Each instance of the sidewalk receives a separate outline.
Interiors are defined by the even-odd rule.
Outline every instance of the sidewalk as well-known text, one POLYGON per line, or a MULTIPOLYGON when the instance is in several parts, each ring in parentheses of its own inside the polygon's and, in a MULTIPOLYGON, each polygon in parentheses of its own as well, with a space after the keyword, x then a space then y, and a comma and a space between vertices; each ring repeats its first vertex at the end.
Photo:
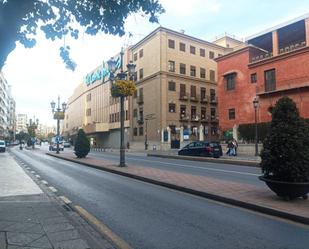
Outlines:
POLYGON ((83 224, 79 223, 70 215, 66 213, 67 211, 57 202, 45 193, 39 187, 24 171, 17 163, 9 153, 1 153, 0 156, 0 241, 0 249, 15 249, 19 248, 28 249, 34 248, 67 249, 81 249, 94 248, 95 243, 92 243, 84 230, 83 224))
POLYGON ((309 200, 298 199, 291 201, 286 201, 278 197, 266 187, 260 187, 252 185, 238 183, 230 181, 219 180, 212 178, 203 176, 199 176, 148 167, 139 166, 131 164, 123 168, 117 167, 114 162, 106 160, 102 160, 89 156, 82 159, 77 159, 73 152, 67 153, 65 152, 60 154, 50 153, 46 153, 49 155, 103 170, 163 186, 193 194, 230 204, 291 220, 309 225, 309 200))

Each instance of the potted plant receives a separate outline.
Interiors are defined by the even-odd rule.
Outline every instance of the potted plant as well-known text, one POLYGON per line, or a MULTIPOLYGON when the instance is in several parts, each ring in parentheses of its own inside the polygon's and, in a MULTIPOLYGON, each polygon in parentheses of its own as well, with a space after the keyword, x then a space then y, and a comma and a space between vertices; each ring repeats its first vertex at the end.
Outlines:
POLYGON ((261 155, 261 167, 263 175, 258 178, 265 182, 277 195, 286 199, 292 199, 300 197, 307 199, 307 195, 309 191, 309 125, 304 119, 300 118, 298 110, 295 103, 288 97, 280 98, 272 111, 272 121, 266 138, 263 143, 263 149, 261 155))
POLYGON ((88 154, 90 150, 90 143, 83 129, 79 129, 78 131, 77 138, 75 143, 74 152, 78 159, 79 158, 85 158, 88 154))

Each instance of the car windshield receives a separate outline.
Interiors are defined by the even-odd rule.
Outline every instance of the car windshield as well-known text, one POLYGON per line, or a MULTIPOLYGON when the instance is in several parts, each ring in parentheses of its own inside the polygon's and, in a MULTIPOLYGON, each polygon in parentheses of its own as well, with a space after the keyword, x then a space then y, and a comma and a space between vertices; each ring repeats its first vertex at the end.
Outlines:
POLYGON ((6 144, 2 141, 0 141, 0 145, 4 145, 6 144))

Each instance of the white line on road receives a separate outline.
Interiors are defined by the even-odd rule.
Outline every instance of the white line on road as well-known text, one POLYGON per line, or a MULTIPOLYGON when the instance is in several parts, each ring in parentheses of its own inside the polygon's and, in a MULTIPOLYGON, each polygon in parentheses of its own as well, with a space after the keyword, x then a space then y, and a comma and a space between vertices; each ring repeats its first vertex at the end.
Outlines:
POLYGON ((48 185, 48 182, 44 180, 41 180, 42 183, 46 185, 48 185))
POLYGON ((37 173, 35 171, 31 171, 32 175, 33 174, 37 173))
POLYGON ((53 193, 54 191, 54 193, 58 191, 57 189, 51 186, 49 188, 53 193))
MULTIPOLYGON (((174 166, 184 167, 189 168, 196 168, 204 170, 215 171, 219 172, 230 173, 244 175, 256 176, 260 176, 260 174, 256 174, 247 172, 242 172, 229 170, 217 169, 206 167, 195 166, 189 165, 179 164, 166 162, 160 161, 155 161, 144 159, 139 159, 141 158, 135 159, 136 158, 126 157, 131 160, 132 160, 148 162, 155 163, 157 162, 163 164, 174 166)), ((117 156, 113 156, 107 155, 111 157, 116 157, 117 159, 117 156)))
POLYGON ((63 196, 59 196, 59 199, 63 201, 65 204, 69 204, 72 203, 67 197, 63 196))
POLYGON ((34 175, 38 178, 40 178, 40 175, 34 175))

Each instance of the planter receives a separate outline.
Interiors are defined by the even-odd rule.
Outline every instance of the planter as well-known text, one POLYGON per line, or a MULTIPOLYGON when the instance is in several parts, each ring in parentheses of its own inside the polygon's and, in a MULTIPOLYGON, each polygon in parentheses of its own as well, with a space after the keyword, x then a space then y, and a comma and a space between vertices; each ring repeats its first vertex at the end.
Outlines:
POLYGON ((282 197, 282 198, 291 200, 296 198, 301 197, 304 199, 308 198, 307 194, 309 193, 309 182, 295 183, 297 182, 286 182, 268 179, 262 176, 258 176, 260 180, 265 182, 270 189, 278 195, 276 196, 282 197))

